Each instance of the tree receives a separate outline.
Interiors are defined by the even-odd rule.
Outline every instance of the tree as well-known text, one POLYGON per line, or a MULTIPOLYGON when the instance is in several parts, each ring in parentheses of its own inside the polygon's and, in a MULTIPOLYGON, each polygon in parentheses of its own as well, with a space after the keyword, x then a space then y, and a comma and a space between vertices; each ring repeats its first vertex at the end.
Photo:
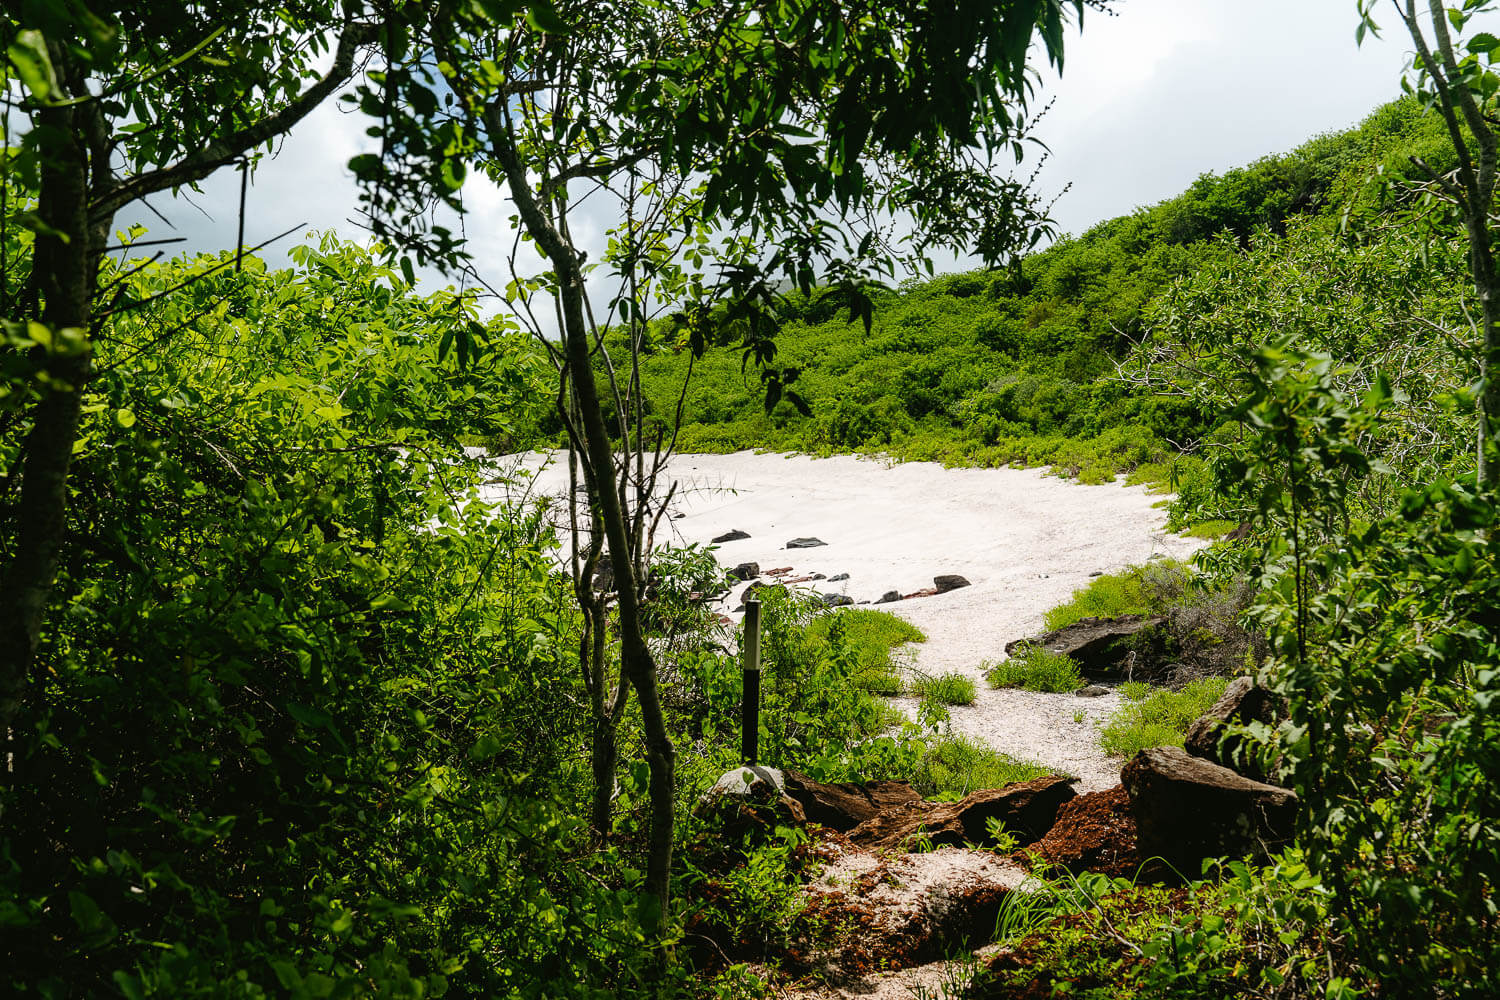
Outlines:
POLYGON ((0 225, 29 229, 29 261, 8 260, 7 269, 30 269, 19 295, 0 303, 5 332, 4 417, 30 424, 20 454, 11 456, 6 486, 18 492, 0 564, 0 731, 15 723, 32 676, 65 528, 69 469, 86 388, 93 376, 93 343, 117 316, 138 306, 124 281, 102 288, 98 280, 117 214, 157 193, 193 185, 227 165, 253 160, 347 81, 382 30, 358 5, 317 2, 269 14, 253 5, 120 3, 85 6, 26 0, 0 22, 0 34, 9 58, 4 100, 28 119, 5 159, 7 189, 13 178, 36 202, 12 203, 0 225), (320 73, 314 65, 329 54, 330 66, 320 73))
MULTIPOLYGON (((642 629, 643 585, 637 574, 641 535, 617 480, 610 421, 594 375, 603 330, 590 317, 586 264, 571 225, 585 189, 623 194, 648 187, 692 192, 691 225, 752 244, 756 252, 718 260, 682 251, 706 277, 673 290, 694 352, 705 349, 717 303, 741 328, 746 362, 758 365, 769 406, 784 397, 796 405, 795 371, 775 367, 775 284, 779 276, 809 293, 815 284, 832 285, 856 315, 871 316, 863 282, 890 260, 877 225, 898 212, 916 221, 915 253, 934 243, 958 246, 997 260, 1040 236, 1024 185, 995 175, 997 157, 1022 154, 1029 47, 1039 33, 1047 57, 1060 64, 1066 12, 1083 13, 1084 0, 834 4, 813 0, 720 3, 649 0, 534 5, 523 20, 508 4, 451 4, 433 0, 401 8, 407 28, 386 72, 359 95, 364 110, 382 120, 384 153, 355 159, 378 230, 449 266, 474 266, 450 232, 396 233, 395 221, 440 199, 458 209, 466 163, 502 183, 516 208, 520 231, 546 263, 542 280, 555 297, 565 410, 584 482, 610 557, 618 599, 623 678, 636 693, 649 746, 651 822, 645 915, 648 923, 665 911, 670 889, 675 751, 661 716, 655 663, 642 629)), ((662 231, 683 236, 678 219, 668 219, 662 231)))
MULTIPOLYGON (((1392 6, 1414 43, 1416 80, 1402 83, 1442 116, 1458 159, 1456 170, 1441 174, 1418 159, 1414 163, 1426 173, 1429 186, 1427 202, 1446 204, 1452 212, 1443 221, 1456 221, 1466 235, 1478 314, 1471 324, 1477 334, 1479 412, 1476 481, 1479 486, 1492 490, 1500 486, 1500 458, 1492 454, 1500 421, 1500 264, 1492 231, 1500 150, 1500 129, 1496 123, 1495 98, 1500 81, 1492 66, 1500 55, 1500 38, 1489 32, 1474 33, 1461 50, 1454 32, 1461 32, 1477 15, 1493 12, 1496 5, 1486 0, 1470 0, 1450 5, 1437 0, 1427 0, 1425 21, 1417 0, 1392 0, 1392 6)), ((1359 0, 1358 38, 1379 30, 1373 16, 1377 0, 1359 0)))

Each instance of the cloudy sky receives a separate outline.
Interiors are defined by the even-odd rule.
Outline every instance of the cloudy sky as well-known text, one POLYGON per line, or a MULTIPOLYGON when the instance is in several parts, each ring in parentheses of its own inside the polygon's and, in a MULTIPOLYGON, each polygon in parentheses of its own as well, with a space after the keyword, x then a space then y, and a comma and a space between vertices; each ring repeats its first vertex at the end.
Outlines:
MULTIPOLYGON (((1053 152, 1041 177, 1044 193, 1055 194, 1070 185, 1053 210, 1064 231, 1079 232, 1097 222, 1173 196, 1203 172, 1217 172, 1294 147, 1315 134, 1349 127, 1396 94, 1408 49, 1396 25, 1389 25, 1384 38, 1355 47, 1355 0, 1121 0, 1113 18, 1090 13, 1080 33, 1070 33, 1064 74, 1045 73, 1044 92, 1056 101, 1038 131, 1053 152)), ((374 142, 362 135, 368 121, 329 104, 301 124, 254 176, 248 199, 246 242, 252 245, 299 224, 358 238, 355 187, 344 165, 352 155, 374 142)), ((239 176, 224 171, 192 197, 153 201, 193 249, 218 250, 235 244, 239 176)), ((468 235, 480 258, 501 256, 510 249, 509 208, 500 194, 476 178, 465 189, 468 235)), ((273 265, 282 264, 295 235, 263 253, 273 265)), ((158 235, 169 235, 159 219, 141 218, 158 235)), ((601 233, 609 220, 595 219, 594 233, 601 233)))

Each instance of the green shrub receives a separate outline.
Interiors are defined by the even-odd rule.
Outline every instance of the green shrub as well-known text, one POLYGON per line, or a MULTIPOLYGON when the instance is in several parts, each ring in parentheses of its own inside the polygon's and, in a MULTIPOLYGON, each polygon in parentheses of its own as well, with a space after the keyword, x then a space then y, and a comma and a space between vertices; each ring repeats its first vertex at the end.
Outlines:
POLYGON ((905 690, 905 685, 900 676, 894 671, 871 670, 855 674, 850 681, 856 686, 867 693, 889 697, 900 696, 905 690))
POLYGON ((1063 628, 1085 618, 1108 618, 1131 614, 1144 614, 1160 610, 1163 604, 1175 599, 1182 591, 1190 573, 1185 563, 1175 560, 1155 560, 1144 565, 1130 567, 1118 573, 1102 575, 1093 579, 1086 587, 1075 590, 1069 601, 1047 612, 1045 619, 1046 627, 1053 630, 1063 628))
POLYGON ((1224 691, 1228 680, 1219 676, 1192 681, 1179 691, 1166 690, 1139 683, 1122 684, 1119 689, 1128 701, 1102 731, 1102 746, 1112 756, 1131 756, 1142 749, 1163 746, 1181 746, 1188 726, 1208 709, 1224 691))
POLYGON ((915 626, 891 613, 872 609, 856 608, 836 611, 814 619, 807 624, 805 634, 808 642, 815 645, 826 642, 835 621, 841 626, 845 645, 857 666, 863 671, 878 673, 894 673, 898 665, 892 654, 904 643, 926 641, 926 635, 915 626))
POLYGON ((1055 770, 1036 764, 1018 760, 964 735, 948 735, 928 742, 918 770, 909 780, 925 796, 959 797, 976 790, 999 787, 1052 774, 1055 770))
POLYGON ((919 677, 913 685, 913 692, 923 699, 932 699, 947 705, 971 705, 977 699, 976 685, 971 678, 955 671, 935 677, 919 677))
POLYGON ((1036 645, 1027 645, 1014 656, 986 669, 985 677, 991 688, 1017 688, 1039 692, 1069 692, 1081 687, 1085 684, 1074 660, 1036 645))

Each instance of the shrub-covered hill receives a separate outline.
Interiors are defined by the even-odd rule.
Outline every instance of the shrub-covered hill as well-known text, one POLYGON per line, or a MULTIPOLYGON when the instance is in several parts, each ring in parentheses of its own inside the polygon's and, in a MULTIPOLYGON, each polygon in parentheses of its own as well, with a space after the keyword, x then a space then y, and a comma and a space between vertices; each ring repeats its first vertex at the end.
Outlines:
MULTIPOLYGON (((1191 401, 1138 390, 1115 375, 1143 331, 1153 302, 1176 281, 1249 247, 1258 231, 1280 236, 1290 225, 1315 224, 1332 240, 1342 227, 1380 216, 1397 186, 1369 182, 1379 172, 1387 181, 1408 175, 1413 154, 1440 168, 1453 157, 1437 123, 1408 99, 1385 105, 1354 130, 1316 137, 1288 154, 1269 156, 1221 176, 1204 175, 1178 197, 1101 224, 1075 238, 1066 238, 1006 269, 947 275, 878 294, 871 332, 830 299, 791 293, 778 339, 777 363, 801 370, 796 387, 813 412, 805 417, 786 401, 765 413, 760 383, 729 335, 697 362, 688 391, 679 448, 690 451, 727 451, 755 447, 819 452, 879 450, 904 458, 971 464, 1049 464, 1089 481, 1160 459, 1208 433, 1214 412, 1191 401)), ((684 342, 663 327, 642 370, 644 392, 655 414, 672 414, 689 358, 684 342)))

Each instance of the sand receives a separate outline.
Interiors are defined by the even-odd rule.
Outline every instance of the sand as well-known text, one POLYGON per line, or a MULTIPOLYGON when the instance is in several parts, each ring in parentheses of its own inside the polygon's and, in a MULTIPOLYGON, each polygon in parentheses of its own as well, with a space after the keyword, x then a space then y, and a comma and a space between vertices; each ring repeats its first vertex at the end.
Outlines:
MULTIPOLYGON (((1080 777, 1079 792, 1117 784, 1120 764, 1100 751, 1097 726, 1120 706, 1118 694, 1096 697, 989 690, 981 679, 985 664, 1003 659, 1006 642, 1042 631, 1043 615, 1097 575, 1161 556, 1183 558, 1205 543, 1166 532, 1162 497, 1137 486, 1079 484, 1030 469, 948 469, 933 463, 893 463, 847 456, 826 458, 742 452, 729 455, 683 455, 673 458, 669 473, 679 484, 672 521, 664 522, 657 542, 700 543, 737 528, 751 537, 719 545, 714 555, 724 567, 756 561, 763 570, 792 566, 795 576, 848 574, 848 580, 804 584, 820 592, 846 594, 857 602, 874 601, 890 589, 908 593, 932 586, 935 575, 960 574, 972 585, 948 593, 880 605, 924 630, 929 639, 912 647, 912 669, 929 674, 957 671, 976 678, 981 692, 975 706, 952 709, 952 730, 984 741, 1007 754, 1080 777), (789 539, 812 536, 827 543, 816 548, 787 550, 789 539)), ((556 462, 539 473, 531 488, 552 495, 566 492, 566 466, 556 462)), ((537 455, 513 461, 534 470, 537 455)), ((739 586, 723 609, 738 603, 739 586)))

